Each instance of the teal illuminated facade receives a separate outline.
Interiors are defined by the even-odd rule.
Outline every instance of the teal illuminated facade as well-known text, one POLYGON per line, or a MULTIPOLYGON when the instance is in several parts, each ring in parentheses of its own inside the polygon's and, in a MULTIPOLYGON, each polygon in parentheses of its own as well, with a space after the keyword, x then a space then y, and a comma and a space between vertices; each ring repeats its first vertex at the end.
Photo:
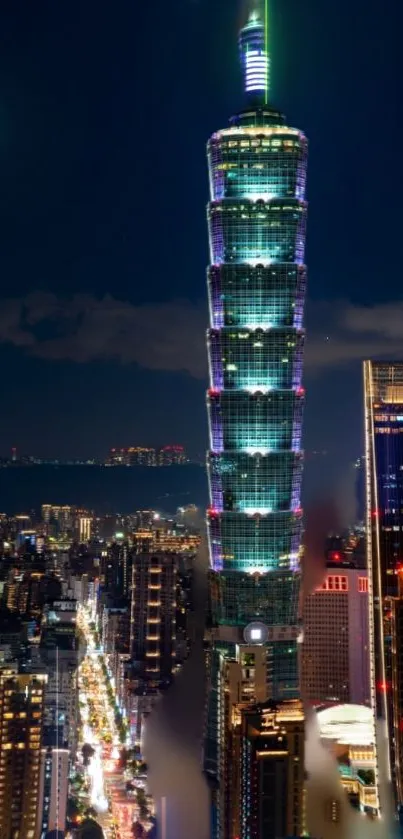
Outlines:
POLYGON ((208 404, 210 443, 208 466, 211 505, 208 512, 209 545, 214 589, 213 616, 219 637, 241 644, 245 627, 256 620, 267 627, 269 696, 277 700, 294 698, 299 695, 297 653, 302 517, 300 498, 302 471, 301 430, 304 399, 302 372, 304 341, 303 323, 306 276, 304 257, 307 208, 305 197, 307 158, 307 140, 301 131, 287 126, 284 116, 268 104, 269 62, 264 16, 254 11, 239 35, 246 101, 244 110, 230 121, 230 126, 212 135, 208 145, 210 196, 208 211, 210 262, 208 273, 210 324, 208 346, 210 381, 208 404))

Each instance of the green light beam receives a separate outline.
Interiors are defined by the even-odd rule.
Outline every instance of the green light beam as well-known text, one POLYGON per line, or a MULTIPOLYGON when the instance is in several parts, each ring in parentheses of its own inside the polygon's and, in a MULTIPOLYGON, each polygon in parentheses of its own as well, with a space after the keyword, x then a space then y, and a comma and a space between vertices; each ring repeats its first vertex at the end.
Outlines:
POLYGON ((268 105, 268 92, 270 80, 269 75, 270 71, 269 66, 269 51, 268 28, 268 0, 265 0, 265 18, 264 22, 265 30, 265 46, 267 66, 267 83, 265 91, 265 104, 268 105))

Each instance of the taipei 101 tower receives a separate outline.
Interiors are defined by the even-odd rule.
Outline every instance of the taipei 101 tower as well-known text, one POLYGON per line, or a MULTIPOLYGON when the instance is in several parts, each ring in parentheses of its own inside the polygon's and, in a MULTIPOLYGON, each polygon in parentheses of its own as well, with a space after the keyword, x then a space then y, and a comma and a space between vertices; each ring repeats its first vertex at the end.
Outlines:
MULTIPOLYGON (((270 104, 269 31, 267 1, 249 3, 249 9, 239 39, 244 88, 244 109, 230 120, 229 126, 213 134, 208 143, 210 196, 208 220, 210 255, 208 282, 210 317, 208 344, 210 386, 207 397, 210 441, 208 460, 210 503, 208 521, 211 573, 212 644, 209 659, 209 698, 205 763, 207 775, 214 776, 217 789, 225 784, 225 735, 222 709, 239 665, 238 702, 267 702, 273 713, 289 713, 303 723, 299 692, 298 659, 298 614, 301 568, 302 512, 300 498, 302 470, 301 431, 304 400, 302 373, 304 338, 303 320, 306 277, 304 258, 307 205, 305 201, 307 140, 300 130, 288 127, 285 117, 270 104)), ((212 834, 225 835, 230 831, 216 823, 212 834)), ((250 835, 259 836, 254 827, 250 835)))

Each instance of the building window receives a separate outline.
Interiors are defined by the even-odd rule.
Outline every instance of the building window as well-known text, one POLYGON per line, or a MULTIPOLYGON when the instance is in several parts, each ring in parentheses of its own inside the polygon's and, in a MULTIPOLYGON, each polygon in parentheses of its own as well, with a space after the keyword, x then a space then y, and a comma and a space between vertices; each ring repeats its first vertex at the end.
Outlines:
POLYGON ((340 802, 334 799, 326 801, 325 810, 325 817, 328 822, 337 823, 340 821, 340 802))
POLYGON ((368 593, 368 578, 366 577, 358 577, 358 589, 359 593, 368 593))
POLYGON ((328 575, 321 586, 320 591, 327 591, 348 592, 348 581, 347 576, 341 575, 328 575))

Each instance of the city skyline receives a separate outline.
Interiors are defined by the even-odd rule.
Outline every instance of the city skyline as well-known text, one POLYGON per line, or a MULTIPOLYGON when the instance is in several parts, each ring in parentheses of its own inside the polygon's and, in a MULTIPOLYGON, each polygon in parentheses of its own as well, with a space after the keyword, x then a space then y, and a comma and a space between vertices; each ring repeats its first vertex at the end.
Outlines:
MULTIPOLYGON (((157 2, 153 24, 147 3, 136 9, 124 0, 112 21, 103 6, 90 1, 80 12, 80 27, 72 26, 73 8, 42 9, 36 16, 27 0, 18 11, 5 7, 0 14, 0 29, 4 34, 0 63, 0 79, 4 116, 0 156, 3 166, 3 297, 0 350, 9 400, 0 422, 4 446, 49 455, 100 457, 112 439, 159 438, 162 415, 167 439, 179 439, 192 451, 205 451, 207 435, 204 401, 206 366, 204 349, 206 236, 203 210, 207 197, 203 152, 205 137, 236 108, 238 84, 234 41, 239 18, 232 2, 181 2, 167 7, 157 2), (187 140, 148 143, 158 132, 153 111, 149 109, 151 89, 161 103, 163 120, 181 125, 183 101, 200 102, 187 117, 187 140), (106 357, 100 331, 123 359, 127 345, 116 341, 116 325, 129 342, 140 331, 145 351, 140 368, 106 357), (152 26, 156 54, 164 56, 165 76, 176 80, 162 97, 159 65, 148 61, 141 38, 135 55, 129 33, 152 26), (159 324, 172 372, 159 370, 162 360, 149 353, 151 324, 159 324), (162 252, 169 247, 175 272, 156 256, 149 236, 159 226, 162 252), (182 230, 190 185, 179 173, 191 170, 194 213, 186 217, 186 242, 182 230), (37 403, 37 424, 26 427, 20 401, 37 403), (150 154, 156 174, 151 192, 147 173, 139 163, 150 154), (175 372, 178 358, 198 376, 175 372), (137 129, 138 116, 148 126, 147 139, 137 129), (109 393, 122 395, 118 414, 109 393), (144 217, 136 211, 135 195, 144 203, 144 217), (170 49, 164 41, 167 29, 172 32, 170 49), (60 322, 60 299, 67 300, 60 322), (85 309, 86 330, 79 330, 85 309), (119 305, 103 299, 108 293, 119 305), (154 224, 144 221, 152 211, 154 224), (192 283, 187 272, 192 261, 192 283)), ((345 467, 364 451, 359 398, 361 357, 376 355, 383 340, 372 332, 387 320, 389 337, 396 322, 381 305, 400 298, 399 282, 388 255, 367 250, 367 231, 376 203, 388 208, 378 221, 379 239, 394 235, 398 214, 395 210, 397 192, 386 172, 388 140, 385 131, 375 141, 371 126, 377 122, 379 101, 391 126, 398 124, 394 44, 402 12, 397 6, 380 15, 374 2, 355 4, 354 13, 345 1, 337 11, 313 0, 308 12, 295 0, 289 0, 286 12, 277 0, 272 0, 270 14, 273 96, 310 135, 313 152, 308 196, 313 209, 309 223, 317 234, 307 242, 310 278, 307 314, 310 338, 306 359, 306 449, 328 449, 327 475, 339 498, 345 467), (340 355, 339 335, 343 334, 352 369, 331 360, 340 355), (345 198, 350 183, 361 190, 360 210, 345 198), (342 450, 337 430, 346 421, 350 432, 342 450), (329 377, 317 365, 318 353, 332 364, 329 377), (336 231, 338 258, 325 259, 333 251, 336 231), (332 397, 333 408, 328 417, 323 410, 332 397), (383 56, 380 43, 389 42, 390 48, 383 56), (354 66, 362 67, 363 86, 354 66), (348 113, 348 120, 338 120, 339 113, 348 113)), ((323 482, 307 462, 306 481, 323 490, 323 482)))
POLYGON ((403 302, 393 245, 400 232, 399 171, 391 173, 391 150, 399 131, 396 59, 403 8, 375 13, 375 0, 340 1, 337 9, 312 0, 309 7, 294 0, 187 0, 150 4, 43 4, 36 10, 21 0, 23 8, 0 10, 0 161, 3 165, 0 361, 4 375, 0 438, 9 456, 0 459, 0 839, 39 839, 99 837, 110 839, 379 839, 383 832, 403 836, 403 360, 403 302))

